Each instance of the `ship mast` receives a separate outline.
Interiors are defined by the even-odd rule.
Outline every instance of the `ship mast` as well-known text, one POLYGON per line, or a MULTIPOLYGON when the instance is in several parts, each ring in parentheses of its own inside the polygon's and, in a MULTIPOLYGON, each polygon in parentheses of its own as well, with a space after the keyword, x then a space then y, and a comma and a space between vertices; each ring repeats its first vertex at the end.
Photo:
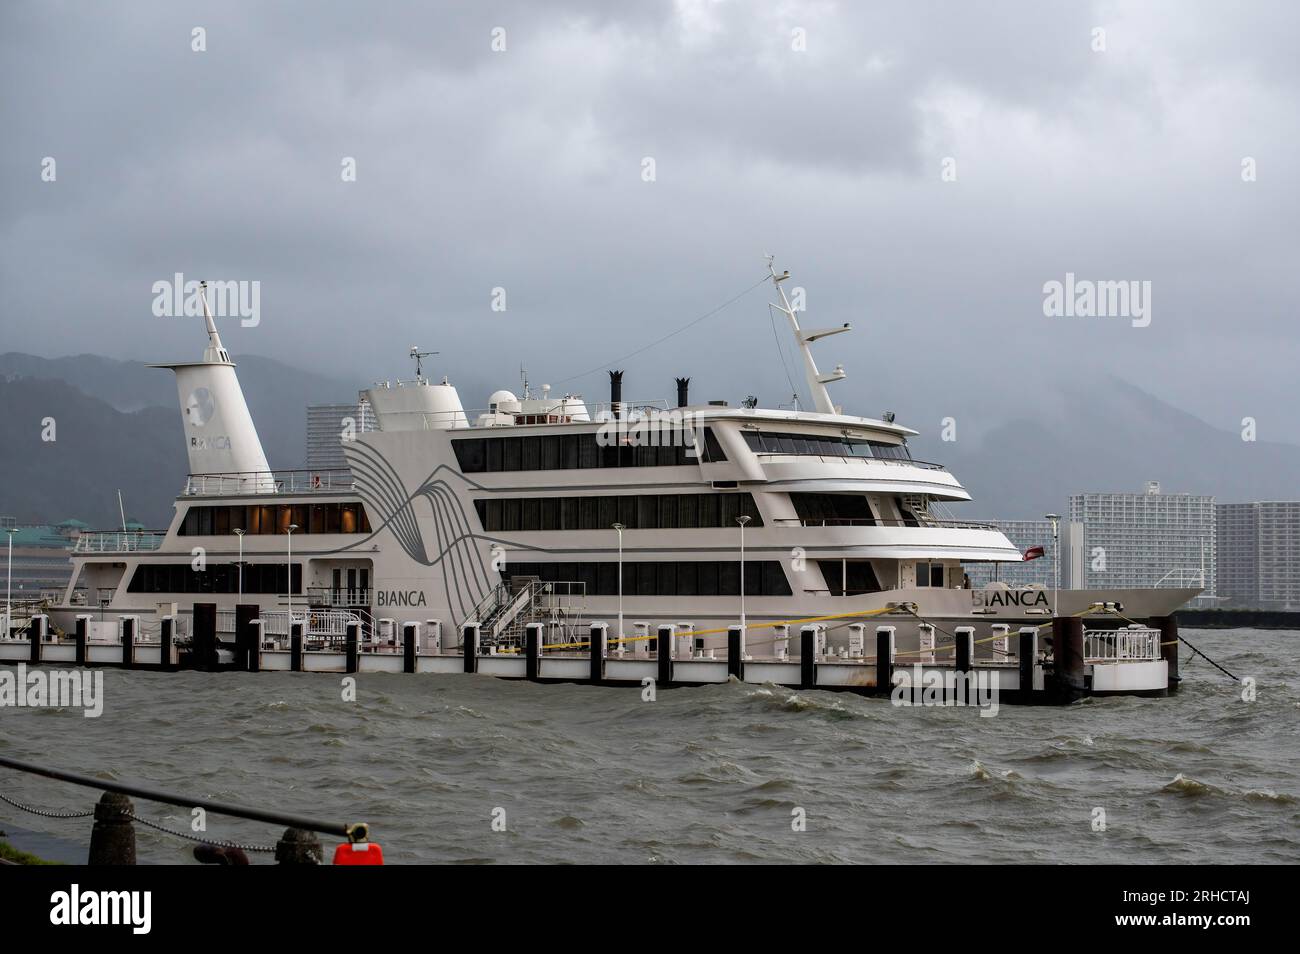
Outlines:
POLYGON ((846 375, 842 365, 837 365, 832 372, 823 375, 819 372, 809 345, 819 339, 851 330, 851 325, 846 323, 839 327, 820 329, 806 332, 801 329, 798 320, 781 284, 791 276, 788 269, 780 274, 775 272, 773 256, 768 255, 767 260, 771 278, 781 300, 780 304, 773 303, 770 307, 777 309, 787 317, 795 337, 797 346, 802 354, 807 384, 817 411, 826 414, 838 414, 838 410, 832 402, 826 384, 844 379, 846 375))

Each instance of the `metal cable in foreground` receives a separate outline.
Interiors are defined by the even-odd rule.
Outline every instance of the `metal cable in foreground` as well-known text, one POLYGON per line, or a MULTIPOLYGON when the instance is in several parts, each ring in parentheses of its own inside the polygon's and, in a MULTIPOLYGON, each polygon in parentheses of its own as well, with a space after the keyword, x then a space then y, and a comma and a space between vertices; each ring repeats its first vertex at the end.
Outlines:
POLYGON ((0 792, 0 799, 10 805, 21 810, 43 817, 69 819, 93 817, 94 810, 79 812, 74 811, 68 812, 49 811, 24 804, 10 798, 0 792))
POLYGON ((180 838, 216 847, 237 849, 247 852, 269 853, 273 854, 276 850, 275 846, 258 845, 233 842, 203 837, 187 832, 172 829, 144 818, 132 812, 122 816, 129 818, 150 828, 180 838))

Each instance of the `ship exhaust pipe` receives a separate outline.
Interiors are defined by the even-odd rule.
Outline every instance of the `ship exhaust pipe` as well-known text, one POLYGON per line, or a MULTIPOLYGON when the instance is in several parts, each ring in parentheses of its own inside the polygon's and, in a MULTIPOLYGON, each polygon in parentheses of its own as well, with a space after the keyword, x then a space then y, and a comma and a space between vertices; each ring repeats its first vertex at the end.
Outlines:
POLYGON ((622 381, 623 371, 619 370, 609 370, 610 382, 610 398, 612 413, 615 418, 623 418, 622 392, 622 381))
POLYGON ((675 379, 677 390, 677 408, 683 408, 689 406, 689 401, 688 394, 690 379, 689 377, 679 377, 675 379))

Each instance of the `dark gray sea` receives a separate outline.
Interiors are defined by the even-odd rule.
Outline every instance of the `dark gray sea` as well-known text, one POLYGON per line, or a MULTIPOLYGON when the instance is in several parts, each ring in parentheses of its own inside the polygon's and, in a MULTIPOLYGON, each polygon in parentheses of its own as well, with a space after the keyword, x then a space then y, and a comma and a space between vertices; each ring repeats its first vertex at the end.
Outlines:
MULTIPOLYGON (((1237 675, 1255 679, 1256 702, 1242 701, 1242 687, 1183 649, 1183 691, 1173 699, 1094 699, 1066 708, 1004 707, 991 719, 974 709, 894 707, 888 700, 742 684, 660 691, 655 702, 642 702, 640 690, 508 682, 482 676, 362 675, 356 702, 343 702, 339 675, 104 673, 105 712, 93 720, 72 709, 0 709, 0 752, 13 757, 185 793, 370 824, 390 863, 880 863, 1300 863, 1300 632, 1187 630, 1183 634, 1237 675)), ((61 811, 89 807, 97 796, 89 791, 0 768, 0 793, 61 811)), ((91 821, 42 819, 0 803, 0 825, 20 847, 43 834, 84 853, 91 821)), ((139 835, 140 861, 192 864, 192 844, 144 828, 139 835)), ((209 836, 270 845, 280 833, 269 826, 211 815, 209 836)), ((189 829, 188 811, 137 801, 137 813, 169 827, 189 829)))

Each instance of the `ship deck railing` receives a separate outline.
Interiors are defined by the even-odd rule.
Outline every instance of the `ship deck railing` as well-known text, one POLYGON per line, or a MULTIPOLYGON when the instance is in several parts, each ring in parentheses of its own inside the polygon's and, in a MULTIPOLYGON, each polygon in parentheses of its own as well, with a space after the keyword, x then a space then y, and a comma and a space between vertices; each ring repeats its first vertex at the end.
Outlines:
POLYGON ((352 493, 354 489, 354 477, 349 469, 291 469, 270 471, 194 474, 188 475, 183 492, 183 496, 226 496, 242 494, 352 493))
POLYGON ((888 518, 809 518, 795 517, 793 518, 771 518, 770 523, 787 526, 820 527, 908 527, 920 529, 928 528, 998 530, 996 524, 990 522, 966 521, 939 518, 913 519, 908 520, 888 518))
POLYGON ((74 553, 104 553, 147 552, 159 549, 166 535, 166 531, 152 530, 129 530, 125 531, 81 531, 72 549, 74 553))

